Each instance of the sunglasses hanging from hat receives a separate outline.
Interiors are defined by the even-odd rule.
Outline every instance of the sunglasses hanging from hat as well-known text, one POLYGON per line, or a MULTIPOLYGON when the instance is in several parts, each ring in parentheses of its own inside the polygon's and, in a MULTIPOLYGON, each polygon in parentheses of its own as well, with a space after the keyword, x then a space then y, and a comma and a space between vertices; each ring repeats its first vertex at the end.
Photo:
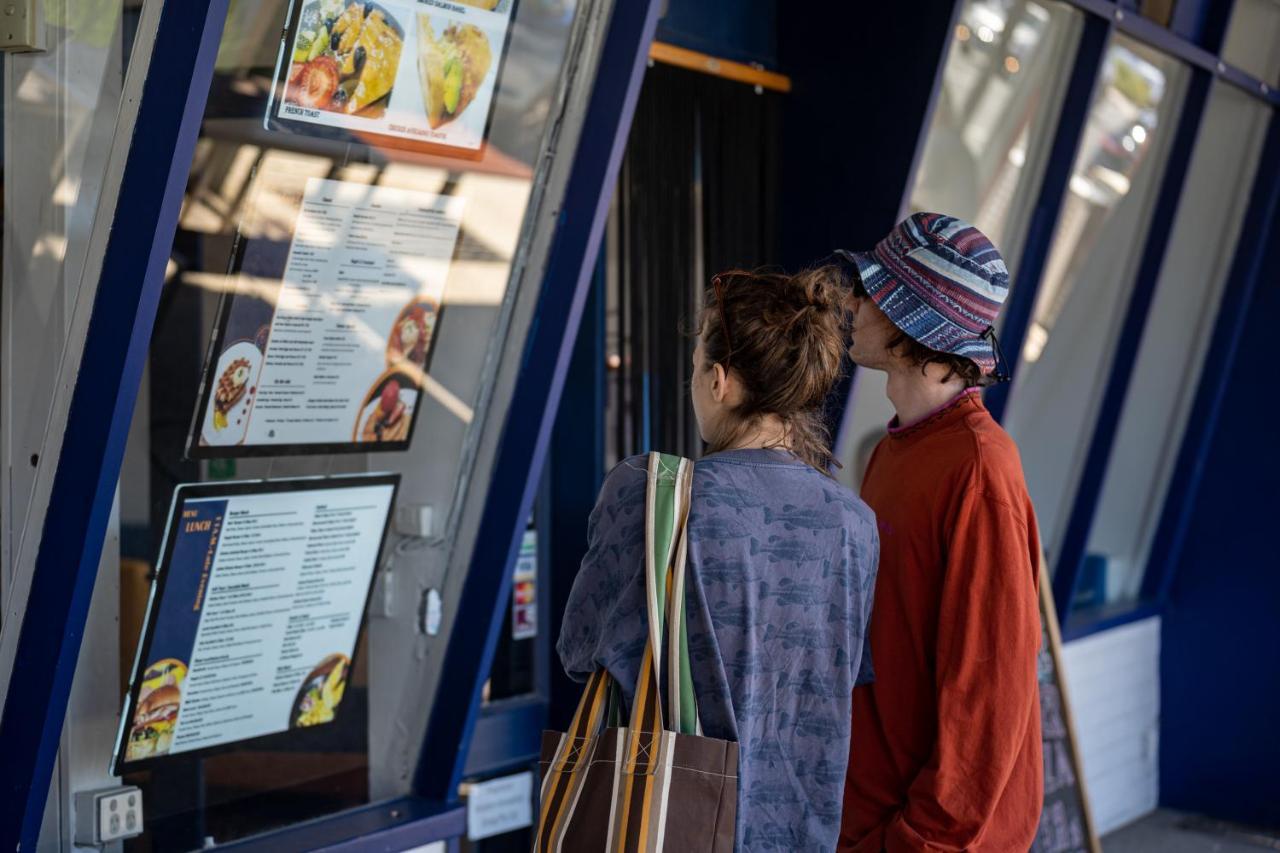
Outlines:
POLYGON ((990 342, 995 360, 992 377, 995 382, 1001 384, 1011 382, 1008 362, 1004 355, 993 326, 989 326, 981 335, 981 338, 990 342))

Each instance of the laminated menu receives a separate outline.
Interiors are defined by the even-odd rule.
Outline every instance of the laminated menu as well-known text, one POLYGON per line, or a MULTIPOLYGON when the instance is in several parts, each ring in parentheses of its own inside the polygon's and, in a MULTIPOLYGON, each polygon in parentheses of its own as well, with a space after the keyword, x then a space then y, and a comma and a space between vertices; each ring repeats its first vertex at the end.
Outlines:
POLYGON ((197 458, 255 455, 406 449, 419 412, 446 281, 458 235, 464 200, 420 191, 308 177, 286 254, 271 241, 247 240, 240 249, 231 293, 224 301, 208 358, 188 453, 197 458))
POLYGON ((176 493, 117 741, 116 773, 150 759, 209 751, 233 744, 334 722, 342 710, 368 598, 399 478, 395 474, 270 482, 182 486, 176 493))
POLYGON ((460 156, 477 156, 485 139, 515 0, 296 0, 290 14, 277 64, 275 92, 268 108, 266 127, 359 141, 372 141, 442 150, 460 156))

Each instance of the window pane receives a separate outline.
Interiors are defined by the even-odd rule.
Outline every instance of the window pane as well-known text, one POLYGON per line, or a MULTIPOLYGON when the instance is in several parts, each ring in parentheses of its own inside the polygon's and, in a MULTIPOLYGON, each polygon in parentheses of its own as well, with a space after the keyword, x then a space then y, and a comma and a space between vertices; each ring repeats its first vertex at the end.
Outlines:
POLYGON ((1274 86, 1280 85, 1280 3, 1275 0, 1236 0, 1222 50, 1222 56, 1225 61, 1274 86))
MULTIPOLYGON (((910 201, 911 209, 946 212, 977 224, 1001 250, 1012 271, 1016 269, 1032 207, 1037 197, 1081 27, 1082 15, 1067 5, 1047 0, 968 0, 962 9, 942 77, 941 87, 910 201)), ((851 401, 853 422, 840 477, 856 488, 860 483, 867 458, 894 412, 885 394, 885 374, 864 370, 859 371, 851 401)))
POLYGON ((999 247, 1012 271, 1019 256, 1029 212, 1037 194, 1069 74, 1065 74, 1079 39, 1081 13, 1062 3, 1001 0, 971 0, 965 3, 956 26, 910 204, 913 211, 930 210, 956 216, 976 224, 999 247))
POLYGON ((1204 363, 1208 344, 1260 156, 1270 108, 1229 84, 1213 83, 1188 176, 1122 414, 1089 541, 1088 577, 1078 596, 1082 604, 1117 603, 1136 599, 1142 582, 1142 572, 1204 363))
POLYGON ((1021 448, 1027 479, 1050 556, 1054 555, 1091 430, 1111 355, 1138 264, 1177 119, 1187 73, 1180 64, 1119 35, 1108 49, 1046 264, 1011 393, 1004 423, 1021 448))

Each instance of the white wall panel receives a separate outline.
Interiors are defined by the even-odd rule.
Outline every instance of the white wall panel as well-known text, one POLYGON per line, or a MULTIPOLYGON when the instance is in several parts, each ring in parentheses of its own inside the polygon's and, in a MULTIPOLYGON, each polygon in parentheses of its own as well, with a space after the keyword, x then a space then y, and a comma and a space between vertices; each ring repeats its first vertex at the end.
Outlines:
POLYGON ((1099 834, 1126 824, 1156 809, 1158 798, 1158 763, 1160 619, 1155 617, 1106 631, 1065 645, 1063 663, 1080 749, 1088 794, 1099 834))

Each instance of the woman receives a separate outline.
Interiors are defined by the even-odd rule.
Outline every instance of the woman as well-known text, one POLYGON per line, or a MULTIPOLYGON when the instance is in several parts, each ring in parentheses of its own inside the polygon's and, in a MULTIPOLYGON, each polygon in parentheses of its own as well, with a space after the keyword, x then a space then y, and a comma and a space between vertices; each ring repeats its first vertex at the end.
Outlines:
MULTIPOLYGON (((837 840, 847 756, 852 687, 872 676, 865 642, 878 554, 877 531, 869 508, 827 474, 832 458, 822 419, 823 403, 839 375, 844 348, 839 274, 829 267, 795 275, 736 272, 716 276, 699 321, 691 388, 694 412, 709 454, 696 463, 689 520, 686 612, 693 680, 705 736, 740 742, 736 849, 833 850, 837 840)), ((589 548, 570 596, 557 649, 570 676, 583 681, 600 666, 607 667, 631 700, 647 635, 644 565, 645 458, 626 459, 608 475, 589 523, 589 548)))

